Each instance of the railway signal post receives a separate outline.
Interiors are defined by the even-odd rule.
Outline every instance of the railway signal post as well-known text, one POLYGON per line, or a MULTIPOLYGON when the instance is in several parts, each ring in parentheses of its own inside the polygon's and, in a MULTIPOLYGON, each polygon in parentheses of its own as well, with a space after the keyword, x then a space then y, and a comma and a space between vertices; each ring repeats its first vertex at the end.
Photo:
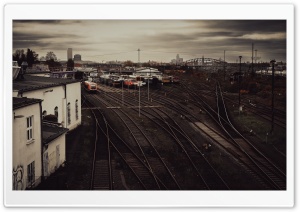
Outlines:
POLYGON ((149 100, 149 76, 148 78, 148 102, 149 100))
POLYGON ((271 130, 271 134, 273 134, 274 126, 274 70, 275 72, 274 68, 274 65, 276 61, 275 60, 271 60, 270 62, 272 65, 272 123, 271 130))
POLYGON ((139 118, 140 116, 140 88, 142 85, 142 81, 138 81, 137 84, 137 85, 139 88, 139 118))
POLYGON ((124 104, 124 100, 123 89, 123 85, 124 81, 123 80, 121 81, 122 87, 122 107, 124 104))
POLYGON ((240 62, 239 74, 238 79, 238 83, 239 97, 239 106, 238 111, 239 109, 239 115, 240 113, 241 109, 240 111, 241 104, 240 106, 241 99, 240 94, 240 84, 241 70, 241 60, 242 56, 239 56, 240 62))

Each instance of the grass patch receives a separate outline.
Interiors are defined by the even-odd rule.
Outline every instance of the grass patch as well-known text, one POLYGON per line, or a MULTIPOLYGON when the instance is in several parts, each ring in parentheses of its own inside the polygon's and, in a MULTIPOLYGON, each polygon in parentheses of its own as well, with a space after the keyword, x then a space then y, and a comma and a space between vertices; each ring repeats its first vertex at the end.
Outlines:
POLYGON ((254 135, 259 138, 262 142, 274 144, 278 143, 282 143, 282 141, 286 141, 286 130, 282 128, 275 125, 274 124, 274 128, 273 133, 270 133, 271 129, 271 122, 262 119, 250 113, 243 112, 239 114, 237 113, 239 112, 234 112, 233 115, 234 115, 234 119, 235 125, 240 127, 242 133, 246 135, 254 135), (252 129, 252 133, 250 132, 252 129))

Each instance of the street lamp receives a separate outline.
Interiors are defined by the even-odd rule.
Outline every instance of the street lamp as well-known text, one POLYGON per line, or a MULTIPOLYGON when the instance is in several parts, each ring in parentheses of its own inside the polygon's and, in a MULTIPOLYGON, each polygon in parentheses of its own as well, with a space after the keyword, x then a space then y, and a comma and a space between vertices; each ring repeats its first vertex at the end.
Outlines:
POLYGON ((123 88, 124 79, 122 78, 121 82, 122 86, 122 107, 124 105, 124 101, 123 88))
POLYGON ((274 127, 274 66, 276 61, 274 59, 269 62, 272 64, 272 122, 271 133, 273 133, 274 127))
POLYGON ((223 63, 224 67, 223 66, 224 70, 224 82, 226 77, 225 63, 225 49, 224 51, 224 59, 223 63))
POLYGON ((147 80, 148 82, 148 102, 149 100, 149 81, 150 77, 149 75, 147 80))
POLYGON ((139 118, 140 116, 140 84, 139 86, 139 118))
POLYGON ((239 115, 240 113, 240 105, 241 107, 240 102, 241 102, 240 93, 240 84, 241 70, 241 60, 242 56, 239 56, 240 62, 240 66, 238 78, 238 82, 239 96, 239 106, 238 111, 239 109, 239 115))
POLYGON ((139 88, 139 118, 140 116, 140 88, 142 85, 142 81, 138 81, 137 84, 137 85, 139 88))

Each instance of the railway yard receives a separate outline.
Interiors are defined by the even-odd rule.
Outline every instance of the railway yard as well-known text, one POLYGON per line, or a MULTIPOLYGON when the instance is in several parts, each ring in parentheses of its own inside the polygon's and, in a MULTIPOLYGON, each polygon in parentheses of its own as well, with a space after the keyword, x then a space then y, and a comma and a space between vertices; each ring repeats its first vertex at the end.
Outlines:
MULTIPOLYGON (((82 86, 82 126, 68 133, 66 140, 66 151, 67 163, 36 189, 61 190, 286 190, 286 114, 285 91, 277 90, 278 98, 275 98, 275 114, 272 133, 270 131, 272 123, 270 98, 262 98, 266 94, 257 95, 245 94, 241 95, 242 110, 239 110, 238 93, 229 91, 233 86, 221 80, 213 80, 199 79, 194 76, 182 74, 179 83, 150 86, 145 85, 139 88, 117 87, 110 86, 99 82, 97 91, 93 93, 87 92, 82 86)), ((280 79, 285 86, 285 79, 280 79)), ((261 78, 260 83, 264 83, 261 78)), ((270 83, 267 79, 265 83, 270 83)))

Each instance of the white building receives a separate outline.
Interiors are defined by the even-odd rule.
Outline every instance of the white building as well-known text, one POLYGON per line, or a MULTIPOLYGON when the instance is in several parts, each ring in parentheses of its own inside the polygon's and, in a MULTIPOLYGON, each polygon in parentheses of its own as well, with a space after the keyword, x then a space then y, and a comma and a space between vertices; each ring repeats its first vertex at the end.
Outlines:
POLYGON ((39 99, 17 98, 13 98, 13 166, 12 172, 13 186, 13 190, 22 190, 34 187, 40 183, 42 178, 42 153, 41 120, 41 100, 39 99))
POLYGON ((41 115, 42 107, 42 100, 23 97, 14 97, 13 100, 13 169, 12 173, 13 183, 13 190, 22 190, 34 188, 46 177, 47 177, 54 172, 66 161, 65 146, 65 135, 68 129, 55 125, 55 124, 42 121, 42 113, 41 115))
POLYGON ((42 139, 43 149, 42 153, 43 157, 42 159, 43 163, 43 177, 46 178, 56 171, 66 160, 66 148, 65 135, 68 130, 68 129, 56 126, 55 124, 43 122, 42 125, 42 139))
POLYGON ((37 99, 18 98, 14 98, 13 101, 13 169, 12 173, 13 181, 13 190, 22 190, 33 187, 41 181, 42 171, 42 161, 41 156, 42 146, 40 110, 41 110, 41 100, 37 99))
POLYGON ((69 129, 70 130, 74 129, 81 124, 81 87, 80 82, 75 80, 65 79, 58 79, 54 78, 33 76, 25 75, 23 80, 14 81, 13 86, 13 97, 22 97, 35 98, 43 100, 42 105, 42 116, 44 117, 51 114, 57 116, 57 122, 61 124, 61 126, 69 129))
POLYGON ((143 76, 161 76, 162 74, 163 73, 157 70, 159 69, 154 68, 140 67, 142 68, 137 68, 135 72, 134 71, 134 75, 143 76))

